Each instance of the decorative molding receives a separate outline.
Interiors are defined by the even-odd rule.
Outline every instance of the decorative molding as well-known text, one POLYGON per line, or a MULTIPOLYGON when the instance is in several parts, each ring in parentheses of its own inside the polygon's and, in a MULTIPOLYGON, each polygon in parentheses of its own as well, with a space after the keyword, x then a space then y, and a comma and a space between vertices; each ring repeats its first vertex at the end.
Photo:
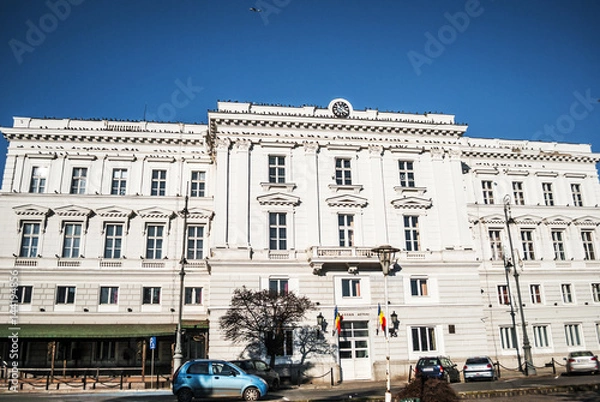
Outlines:
POLYGON ((49 216, 53 214, 52 210, 46 207, 41 206, 32 204, 27 204, 25 205, 21 205, 13 207, 13 209, 18 216, 35 216, 40 217, 49 216))
POLYGON ((391 203, 395 209, 428 209, 432 207, 432 199, 426 199, 418 197, 405 197, 398 199, 392 200, 391 203))
POLYGON ((534 174, 539 177, 552 177, 554 178, 558 176, 558 173, 553 171, 538 171, 534 173, 534 174))
POLYGON ((362 191, 363 187, 362 185, 346 185, 330 184, 328 187, 335 192, 345 191, 350 192, 352 192, 356 194, 360 193, 362 191))
POLYGON ((288 192, 290 192, 296 187, 296 183, 279 183, 261 182, 260 184, 264 192, 265 191, 270 191, 273 189, 284 190, 288 192))
POLYGON ((295 196, 277 192, 279 193, 275 193, 258 196, 257 199, 260 205, 277 205, 296 206, 300 204, 300 198, 295 196))
POLYGON ((414 187, 398 186, 394 186, 394 190, 400 195, 405 197, 408 196, 412 196, 421 197, 426 193, 427 189, 426 187, 414 187))
POLYGON ((325 200, 330 207, 348 207, 363 208, 367 206, 368 200, 364 198, 349 194, 344 194, 332 197, 325 200))
POLYGON ((172 219, 177 215, 174 211, 159 207, 155 207, 151 207, 143 209, 137 211, 137 215, 144 219, 172 219))
POLYGON ((74 204, 58 207, 54 209, 55 214, 61 217, 85 217, 94 216, 94 211, 88 208, 75 205, 74 204))

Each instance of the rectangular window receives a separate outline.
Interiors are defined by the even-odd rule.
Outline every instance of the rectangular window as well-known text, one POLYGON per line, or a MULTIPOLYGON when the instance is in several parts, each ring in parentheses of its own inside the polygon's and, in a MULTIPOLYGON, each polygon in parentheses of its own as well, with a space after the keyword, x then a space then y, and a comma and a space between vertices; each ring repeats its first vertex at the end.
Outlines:
POLYGON ((164 225, 147 225, 146 242, 146 259, 162 259, 163 243, 163 237, 164 225))
POLYGON ((268 165, 269 177, 269 183, 286 183, 285 176, 285 156, 279 156, 271 155, 268 157, 269 167, 268 165))
POLYGON ((342 296, 344 297, 357 298, 361 296, 360 287, 360 279, 342 279, 342 296))
POLYGON ((159 287, 143 287, 143 298, 142 303, 147 305, 151 305, 160 304, 161 298, 161 288, 159 287))
POLYGON ((80 250, 82 230, 82 223, 65 223, 64 226, 63 243, 62 252, 61 254, 62 258, 78 258, 81 254, 80 250))
POLYGON ((543 192, 544 202, 546 206, 552 206, 554 205, 553 192, 552 187, 552 183, 542 183, 542 188, 543 192))
POLYGON ((516 335, 514 328, 510 327, 500 327, 500 332, 501 346, 503 350, 514 349, 517 344, 516 335))
POLYGON ((17 289, 17 300, 16 300, 18 304, 31 304, 33 287, 31 286, 18 286, 17 289))
POLYGON ((22 224, 21 246, 20 248, 19 257, 33 258, 38 256, 38 248, 40 237, 40 223, 34 222, 26 222, 22 224))
POLYGON ((549 339, 548 334, 548 325, 533 325, 534 341, 534 346, 537 348, 546 348, 550 347, 549 339))
POLYGON ((74 304, 75 300, 76 287, 72 286, 58 286, 56 293, 56 304, 74 304))
POLYGON ((542 303, 541 292, 541 285, 537 284, 531 284, 530 287, 530 291, 531 303, 534 304, 540 304, 542 303))
POLYGON ((97 341, 96 344, 96 355, 95 353, 96 360, 115 360, 116 342, 112 341, 97 341))
POLYGON ((151 196, 166 196, 166 177, 168 171, 164 170, 152 169, 151 190, 151 196))
POLYGON ((287 236, 286 217, 286 213, 269 213, 269 250, 287 250, 287 236))
POLYGON ((567 346, 581 346, 580 324, 567 324, 564 326, 565 332, 565 337, 567 346))
POLYGON ((354 217, 353 215, 343 214, 338 214, 339 247, 352 247, 354 244, 354 220, 353 222, 354 217))
POLYGON ((501 231, 496 229, 488 230, 489 242, 491 250, 492 260, 503 260, 503 252, 501 236, 501 231))
POLYGON ((512 186, 514 203, 516 205, 524 205, 524 197, 523 182, 515 181, 516 182, 512 182, 512 186))
POLYGON ((482 189, 483 203, 486 204, 494 204, 493 189, 493 182, 488 180, 481 181, 482 189))
POLYGON ((335 176, 337 185, 352 185, 351 170, 351 160, 344 158, 336 158, 335 163, 335 176))
POLYGON ((435 332, 435 327, 427 327, 423 326, 421 327, 411 327, 412 345, 412 350, 416 352, 422 352, 435 351, 437 350, 435 332))
POLYGON ((573 203, 574 206, 579 207, 583 206, 582 195, 581 188, 580 184, 576 183, 572 183, 570 187, 571 187, 571 191, 572 195, 573 203))
POLYGON ((427 282, 427 278, 412 278, 410 279, 411 287, 411 295, 414 296, 427 296, 428 294, 427 282))
POLYGON ((498 285, 497 289, 498 297, 498 301, 500 305, 510 305, 510 299, 509 290, 507 285, 498 285))
POLYGON ((87 168, 73 168, 72 172, 72 176, 70 194, 85 194, 87 178, 87 168))
POLYGON ((279 336, 274 335, 272 331, 268 331, 265 335, 266 337, 276 339, 277 342, 275 356, 291 356, 293 353, 293 330, 283 330, 283 333, 279 336))
POLYGON ((110 259, 121 258, 121 254, 123 237, 123 224, 107 224, 105 228, 105 239, 104 254, 104 258, 110 259))
POLYGON ((128 172, 127 169, 117 168, 118 169, 113 169, 111 187, 111 195, 126 195, 126 189, 128 172))
POLYGON ((269 280, 269 290, 271 294, 280 295, 284 295, 288 294, 289 288, 289 283, 288 279, 284 279, 272 278, 270 279, 269 280))
POLYGON ((191 171, 190 194, 191 197, 204 197, 206 196, 205 192, 206 188, 206 173, 203 171, 191 171))
POLYGON ((117 287, 101 287, 100 290, 100 297, 99 304, 103 305, 110 304, 108 305, 113 305, 118 304, 118 298, 119 288, 117 287))
POLYGON ((591 286, 593 300, 595 303, 599 303, 600 301, 600 283, 592 283, 591 286))
POLYGON ((188 305, 202 305, 202 287, 186 287, 185 290, 185 304, 188 305))
POLYGON ((32 193, 44 193, 45 191, 47 177, 47 173, 48 169, 36 166, 35 165, 32 169, 29 192, 32 193))
POLYGON ((561 291, 563 303, 568 304, 569 304, 573 303, 573 299, 572 290, 571 284, 561 284, 561 291))
POLYGON ((192 225, 187 227, 187 233, 186 258, 192 260, 198 260, 203 258, 204 231, 204 225, 192 225))
POLYGON ((418 216, 403 216, 404 224, 404 228, 406 251, 419 251, 420 247, 419 231, 418 220, 418 216))
POLYGON ((533 230, 526 229, 528 230, 521 230, 520 234, 521 236, 522 247, 523 253, 523 260, 534 260, 535 258, 533 238, 533 230))
POLYGON ((564 235, 564 230, 552 230, 551 233, 552 240, 554 252, 554 260, 566 260, 565 252, 564 235))
POLYGON ((595 260, 594 240, 592 231, 586 231, 581 231, 582 244, 584 249, 584 260, 595 260))
POLYGON ((399 165, 399 169, 400 185, 402 187, 415 187, 414 172, 414 165, 412 161, 398 161, 399 165))

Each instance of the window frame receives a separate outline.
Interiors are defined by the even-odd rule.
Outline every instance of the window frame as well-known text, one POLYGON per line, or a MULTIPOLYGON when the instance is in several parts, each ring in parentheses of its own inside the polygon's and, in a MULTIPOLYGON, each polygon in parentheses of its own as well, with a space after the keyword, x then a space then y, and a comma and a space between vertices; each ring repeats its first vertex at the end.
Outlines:
POLYGON ((62 222, 62 237, 61 258, 65 258, 69 259, 78 258, 82 255, 83 233, 83 222, 71 221, 67 222, 62 222), (70 233, 70 228, 78 228, 78 233, 70 233))
POLYGON ((410 279, 411 297, 429 297, 429 278, 424 276, 418 276, 416 277, 411 277, 410 279))
POLYGON ((501 229, 489 228, 488 231, 488 239, 490 247, 491 253, 491 258, 496 261, 504 259, 504 254, 502 238, 503 231, 501 229), (493 233, 496 237, 492 236, 493 233))
POLYGON ((565 323, 564 326, 565 342, 568 347, 578 347, 583 346, 583 339, 581 331, 581 323, 565 323))
POLYGON ((17 304, 22 305, 27 305, 32 303, 33 295, 33 286, 31 285, 18 285, 16 290, 17 304))
POLYGON ((584 260, 591 261, 596 259, 596 254, 594 245, 595 241, 594 230, 581 230, 580 235, 582 243, 584 254, 584 260))
POLYGON ((517 332, 514 327, 510 326, 500 326, 499 328, 500 346, 503 351, 508 351, 513 350, 517 347, 518 343, 517 332))
POLYGON ((554 257, 555 260, 564 261, 566 260, 565 241, 565 230, 559 229, 551 229, 551 239, 553 247, 554 257))
POLYGON ((531 261, 535 259, 535 244, 534 239, 535 229, 526 228, 522 228, 519 233, 520 233, 521 244, 523 253, 523 260, 531 261))
POLYGON ((513 201, 515 205, 525 205, 523 182, 521 181, 511 181, 511 186, 513 194, 513 201))
POLYGON ((553 183, 551 182, 542 182, 542 190, 544 202, 544 205, 549 206, 554 206, 555 204, 553 192, 553 183))
POLYGON ((353 247, 354 245, 355 225, 354 214, 341 213, 337 214, 338 228, 338 241, 340 247, 353 247))
POLYGON ((207 172, 204 170, 192 170, 190 173, 190 197, 197 198, 201 198, 206 197, 206 189, 207 179, 206 181, 207 172))
POLYGON ((277 154, 270 154, 267 156, 268 168, 268 183, 273 184, 282 184, 286 183, 286 164, 287 160, 285 155, 277 154))
POLYGON ((491 180, 482 180, 481 182, 482 198, 484 204, 488 205, 492 205, 494 204, 494 200, 493 181, 491 180))
POLYGON ((41 194, 45 193, 47 180, 48 176, 47 171, 48 173, 48 167, 35 165, 36 166, 32 166, 31 171, 29 190, 28 192, 34 194, 41 194))
POLYGON ((161 169, 155 168, 157 169, 151 169, 150 192, 150 196, 166 196, 167 180, 167 169, 161 169))
POLYGON ((438 344, 437 339, 436 326, 429 326, 425 325, 421 326, 416 325, 410 327, 411 340, 411 352, 436 352, 438 344), (424 343, 427 346, 424 349, 424 343))
POLYGON ((118 259, 122 258, 123 254, 125 238, 125 224, 122 222, 105 222, 104 227, 104 234, 103 257, 105 259, 118 259), (120 229, 120 234, 111 234, 111 228, 120 229))
POLYGON ((280 295, 288 295, 289 291, 290 282, 289 284, 289 278, 277 277, 272 277, 268 279, 268 289, 271 294, 280 295))
POLYGON ((73 166, 72 169, 70 189, 69 193, 78 195, 82 194, 86 194, 87 182, 88 167, 73 166))
POLYGON ((564 305, 565 304, 575 304, 575 296, 573 290, 573 285, 570 283, 561 283, 560 287, 561 293, 561 299, 564 305))
POLYGON ((401 187, 406 188, 415 188, 414 161, 404 160, 398 160, 399 179, 399 183, 401 187))
POLYGON ((161 223, 147 223, 145 233, 145 259, 154 260, 159 260, 163 258, 163 254, 165 241, 164 231, 165 233, 165 225, 161 223), (155 230, 160 230, 160 234, 151 233, 157 231, 155 230))
POLYGON ((406 251, 420 251, 420 238, 419 215, 403 215, 403 225, 404 236, 406 251))
POLYGON ((156 305, 161 305, 162 301, 162 287, 158 286, 142 286, 142 305, 150 306, 151 305, 155 306, 156 305))
POLYGON ((552 347, 550 326, 546 324, 535 324, 532 326, 532 330, 534 337, 534 347, 538 349, 547 349, 552 347))
POLYGON ((334 165, 335 167, 334 174, 336 185, 343 186, 348 186, 353 185, 352 178, 352 158, 346 157, 336 157, 334 165))
POLYGON ((187 306, 198 306, 203 305, 203 300, 204 292, 203 287, 199 286, 187 286, 184 290, 184 304, 187 306))
POLYGON ((499 305, 502 306, 510 306, 511 304, 511 298, 509 286, 506 284, 501 284, 497 285, 497 300, 499 305))
POLYGON ((288 213, 281 211, 270 211, 268 214, 268 249, 272 251, 281 251, 288 250, 288 213), (283 223, 281 222, 283 217, 283 223))
POLYGON ((116 167, 112 169, 111 180, 111 186, 110 195, 118 195, 123 196, 127 194, 127 185, 129 172, 127 168, 116 167), (114 177, 118 172, 120 173, 119 177, 114 177), (124 177, 122 176, 124 172, 124 177))
POLYGON ((578 207, 582 207, 583 205, 583 196, 580 183, 570 183, 570 186, 573 203, 573 206, 578 207))
POLYGON ((201 223, 196 223, 192 224, 188 224, 186 231, 186 259, 191 260, 202 260, 205 254, 204 251, 206 237, 205 234, 206 225, 201 223))
POLYGON ((542 290, 542 286, 543 285, 535 283, 537 284, 530 284, 529 286, 530 300, 532 305, 543 304, 542 290))
POLYGON ((38 221, 22 221, 20 224, 21 237, 20 235, 19 256, 21 258, 36 258, 39 254, 42 236, 42 222, 38 221), (30 232, 29 228, 36 229, 30 232))
POLYGON ((64 285, 57 285, 55 293, 55 305, 74 305, 76 298, 76 286, 64 285))
POLYGON ((343 299, 359 299, 363 297, 361 293, 361 278, 341 278, 341 293, 343 299))
POLYGON ((119 286, 100 286, 99 293, 99 305, 119 305, 119 286))

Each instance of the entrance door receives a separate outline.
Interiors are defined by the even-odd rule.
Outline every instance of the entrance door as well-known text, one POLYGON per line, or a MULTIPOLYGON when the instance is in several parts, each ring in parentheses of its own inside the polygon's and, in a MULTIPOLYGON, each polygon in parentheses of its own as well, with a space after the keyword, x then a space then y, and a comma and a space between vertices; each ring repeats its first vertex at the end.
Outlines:
POLYGON ((371 361, 369 356, 368 329, 368 321, 342 321, 339 343, 340 362, 342 373, 343 380, 366 379, 371 379, 371 361))

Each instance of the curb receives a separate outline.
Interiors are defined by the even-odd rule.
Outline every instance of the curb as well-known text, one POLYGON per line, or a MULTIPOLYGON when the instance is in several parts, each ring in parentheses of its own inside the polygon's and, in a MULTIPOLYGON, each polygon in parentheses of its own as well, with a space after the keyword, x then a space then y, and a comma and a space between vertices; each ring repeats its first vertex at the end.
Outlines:
POLYGON ((555 386, 541 387, 517 389, 497 390, 479 391, 456 392, 461 399, 477 399, 495 397, 504 397, 528 395, 543 395, 564 392, 583 392, 600 390, 600 384, 581 384, 579 385, 573 385, 555 386))

